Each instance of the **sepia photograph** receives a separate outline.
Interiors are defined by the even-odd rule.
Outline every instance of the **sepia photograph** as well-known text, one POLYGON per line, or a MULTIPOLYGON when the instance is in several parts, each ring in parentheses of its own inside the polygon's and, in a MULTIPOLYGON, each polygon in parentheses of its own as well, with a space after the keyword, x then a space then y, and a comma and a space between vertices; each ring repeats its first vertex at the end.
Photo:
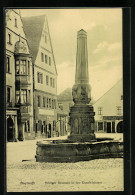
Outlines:
POLYGON ((6 135, 6 192, 64 192, 87 191, 124 191, 124 152, 123 101, 123 53, 122 8, 63 8, 25 9, 21 8, 17 9, 5 8, 5 63, 6 79, 5 83, 6 99, 6 125, 5 129, 6 135))

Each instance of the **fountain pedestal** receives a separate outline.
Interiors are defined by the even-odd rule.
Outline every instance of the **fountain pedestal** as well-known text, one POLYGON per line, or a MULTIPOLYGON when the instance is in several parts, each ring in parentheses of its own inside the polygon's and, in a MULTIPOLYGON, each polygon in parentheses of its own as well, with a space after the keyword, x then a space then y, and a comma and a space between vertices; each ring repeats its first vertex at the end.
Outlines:
POLYGON ((70 141, 75 142, 84 142, 93 141, 95 140, 94 127, 94 116, 93 107, 88 105, 74 105, 76 106, 72 106, 70 112, 70 119, 71 129, 70 136, 68 138, 70 141))

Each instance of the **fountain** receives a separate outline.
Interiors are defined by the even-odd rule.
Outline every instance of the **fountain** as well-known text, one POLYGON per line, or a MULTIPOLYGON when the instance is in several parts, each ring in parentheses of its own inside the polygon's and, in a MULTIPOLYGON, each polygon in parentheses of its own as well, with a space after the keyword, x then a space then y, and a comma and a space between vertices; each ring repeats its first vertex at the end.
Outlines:
POLYGON ((71 107, 69 115, 70 115, 70 120, 71 130, 70 134, 66 140, 45 140, 37 142, 36 157, 36 162, 73 162, 89 160, 100 158, 123 157, 123 142, 118 141, 109 139, 100 140, 95 137, 94 130, 94 115, 93 106, 89 105, 91 98, 91 88, 89 84, 88 58, 87 47, 87 33, 82 28, 77 34, 77 45, 76 66, 75 83, 72 89, 72 93, 73 97, 74 105, 71 107))

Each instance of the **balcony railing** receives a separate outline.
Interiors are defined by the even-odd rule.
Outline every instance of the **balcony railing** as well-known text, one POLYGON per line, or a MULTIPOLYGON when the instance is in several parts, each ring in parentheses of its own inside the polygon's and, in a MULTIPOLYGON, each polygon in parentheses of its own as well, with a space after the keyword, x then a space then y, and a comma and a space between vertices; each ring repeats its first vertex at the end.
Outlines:
POLYGON ((31 84, 30 77, 30 75, 16 75, 16 84, 20 84, 29 85, 31 84))
POLYGON ((25 102, 16 102, 16 106, 30 106, 31 104, 31 100, 29 99, 30 100, 26 100, 28 101, 24 103, 25 102))

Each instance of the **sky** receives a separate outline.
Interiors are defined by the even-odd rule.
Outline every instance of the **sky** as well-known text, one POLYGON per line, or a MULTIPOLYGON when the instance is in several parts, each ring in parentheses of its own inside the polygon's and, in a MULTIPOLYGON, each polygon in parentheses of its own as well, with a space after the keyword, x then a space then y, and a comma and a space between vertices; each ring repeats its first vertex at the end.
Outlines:
POLYGON ((122 48, 122 8, 109 8, 103 9, 98 9, 35 9, 26 9, 22 9, 21 12, 22 17, 38 15, 42 15, 44 14, 47 16, 51 38, 58 75, 57 82, 57 90, 58 94, 65 90, 67 88, 71 88, 75 82, 76 54, 77 44, 77 33, 80 29, 84 29, 87 33, 88 60, 89 72, 89 83, 92 89, 91 94, 94 100, 98 99, 115 84, 121 79, 123 75, 122 48))

